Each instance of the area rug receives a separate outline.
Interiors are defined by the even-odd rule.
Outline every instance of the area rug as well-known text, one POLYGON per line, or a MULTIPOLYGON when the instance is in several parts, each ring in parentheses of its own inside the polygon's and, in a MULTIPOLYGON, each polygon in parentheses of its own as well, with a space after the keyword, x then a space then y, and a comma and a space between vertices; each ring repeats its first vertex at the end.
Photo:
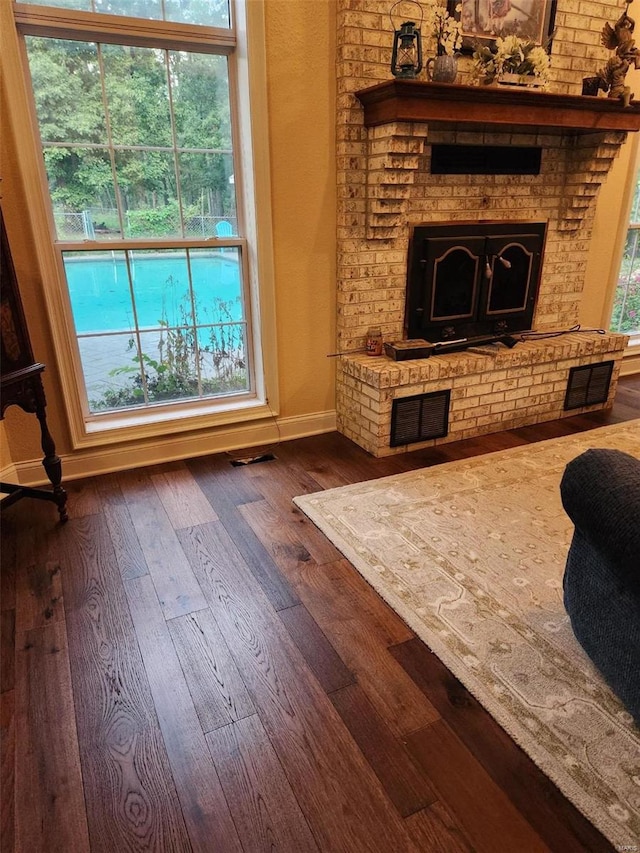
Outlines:
POLYGON ((295 502, 585 816, 619 849, 640 843, 640 732, 575 640, 562 601, 562 577, 573 528, 560 503, 559 485, 566 463, 589 447, 617 448, 640 458, 640 419, 556 439, 294 498, 295 502))

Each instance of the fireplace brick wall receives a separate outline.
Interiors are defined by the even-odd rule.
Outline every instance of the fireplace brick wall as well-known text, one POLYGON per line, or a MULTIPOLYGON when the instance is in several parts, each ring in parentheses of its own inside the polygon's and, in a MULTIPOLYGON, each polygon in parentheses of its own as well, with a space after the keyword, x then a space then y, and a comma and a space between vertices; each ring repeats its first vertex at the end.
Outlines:
MULTIPOLYGON (((613 334, 583 336, 576 333, 545 341, 528 341, 510 350, 485 347, 425 359, 390 363, 388 359, 361 355, 353 355, 343 364, 339 395, 342 433, 374 455, 384 456, 432 445, 459 440, 576 414, 576 410, 564 411, 564 404, 569 372, 573 367, 600 364, 605 361, 619 361, 627 337, 613 334), (447 390, 451 391, 448 432, 444 437, 393 449, 389 443, 392 406, 395 399, 447 390)), ((607 401, 612 401, 615 394, 619 370, 615 368, 607 401)), ((579 411, 603 407, 599 405, 584 408, 579 411)))
MULTIPOLYGON (((338 86, 337 109, 338 252, 337 267, 337 347, 340 352, 362 349, 368 328, 379 325, 386 341, 403 338, 407 253, 411 227, 418 224, 478 220, 547 222, 547 237, 534 328, 539 331, 565 329, 577 323, 597 192, 627 135, 623 132, 585 134, 535 133, 491 127, 471 131, 456 125, 392 122, 367 129, 355 91, 391 78, 389 67, 392 39, 388 0, 338 0, 337 67, 338 86), (435 143, 535 145, 543 149, 540 175, 430 175, 431 145, 435 143)), ((602 26, 617 19, 622 9, 615 1, 598 3, 558 0, 551 64, 551 90, 563 94, 580 94, 582 77, 595 72, 610 54, 599 44, 602 26)), ((360 367, 362 357, 345 355, 339 359, 337 381, 337 428, 375 454, 394 452, 388 448, 388 397, 381 402, 360 367), (379 410, 374 424, 366 425, 370 400, 379 410), (375 440, 360 438, 359 417, 365 432, 375 433, 375 440)), ((539 411, 537 401, 523 414, 523 404, 514 405, 518 415, 502 419, 512 425, 525 416, 529 423, 559 415, 539 411)), ((620 359, 625 337, 608 335, 606 348, 620 359)), ((492 366, 484 359, 479 370, 490 386, 505 379, 487 376, 492 366)), ((489 431, 500 428, 498 421, 478 424, 477 417, 470 429, 489 431)), ((549 352, 548 374, 556 376, 558 359, 553 348, 549 352)), ((584 336, 583 350, 574 354, 575 360, 594 357, 584 336)), ((397 394, 415 393, 416 382, 397 385, 397 394)), ((398 364, 382 358, 380 369, 394 375, 398 364)), ((459 83, 470 82, 464 59, 460 63, 459 83)), ((425 37, 424 56, 432 55, 435 47, 425 37)), ((436 362, 453 356, 436 356, 422 363, 436 362)), ((459 369, 465 358, 454 359, 459 369)), ((474 419, 456 414, 461 421, 474 419)), ((384 380, 388 390, 394 383, 384 380)))

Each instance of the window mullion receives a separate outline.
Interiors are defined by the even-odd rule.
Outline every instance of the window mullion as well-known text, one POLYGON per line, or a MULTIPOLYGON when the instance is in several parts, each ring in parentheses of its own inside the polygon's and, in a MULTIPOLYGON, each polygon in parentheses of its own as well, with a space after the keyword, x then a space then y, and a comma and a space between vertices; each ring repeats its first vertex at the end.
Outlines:
POLYGON ((203 395, 203 389, 200 359, 200 350, 198 338, 198 326, 196 310, 196 302, 193 287, 193 280, 191 260, 191 254, 188 250, 186 254, 190 301, 192 320, 192 326, 194 337, 194 353, 197 381, 199 394, 203 395))
POLYGON ((102 45, 98 43, 97 48, 101 88, 101 93, 107 138, 107 143, 113 182, 114 186, 116 207, 120 226, 120 232, 124 240, 126 234, 121 194, 117 176, 114 147, 111 126, 110 114, 106 92, 106 83, 104 63, 102 52, 102 45))
POLYGON ((126 249, 134 248, 138 250, 151 249, 185 249, 223 247, 239 248, 242 252, 246 244, 246 240, 241 237, 230 237, 222 239, 214 237, 177 239, 169 237, 147 238, 135 238, 128 239, 90 240, 75 241, 56 240, 56 248, 61 251, 76 251, 80 250, 95 251, 126 249))
MULTIPOLYGON (((236 230, 238 234, 246 234, 246 220, 244 208, 244 197, 243 192, 238 192, 238 188, 243 186, 242 170, 244 158, 240 155, 242 143, 237 119, 233 119, 231 126, 235 194, 236 216, 236 230)), ((238 80, 235 56, 230 56, 227 61, 227 65, 229 80, 229 88, 230 108, 233 116, 238 116, 238 80)))
POLYGON ((177 136, 176 132, 173 95, 173 89, 170 66, 169 51, 164 50, 166 73, 168 98, 169 102, 169 114, 172 144, 172 148, 176 185, 176 191, 178 202, 180 216, 181 230, 181 235, 184 239, 186 233, 183 200, 182 196, 180 170, 179 163, 177 145, 177 136))
POLYGON ((149 396, 146 378, 145 367, 143 357, 142 341, 141 340, 135 291, 133 284, 133 273, 131 259, 129 250, 124 252, 132 307, 134 327, 134 334, 136 342, 138 360, 145 405, 149 403, 149 396))

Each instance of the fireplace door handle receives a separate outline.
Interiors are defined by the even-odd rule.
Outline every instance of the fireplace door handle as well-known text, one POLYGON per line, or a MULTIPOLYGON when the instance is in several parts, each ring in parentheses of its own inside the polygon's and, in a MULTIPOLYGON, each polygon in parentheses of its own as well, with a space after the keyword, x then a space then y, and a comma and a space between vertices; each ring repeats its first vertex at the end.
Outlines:
MULTIPOLYGON (((492 275, 492 269, 491 265, 489 261, 489 257, 487 255, 485 266, 485 279, 491 279, 492 275)), ((511 269, 512 265, 510 261, 500 255, 496 255, 495 258, 507 269, 511 269)))

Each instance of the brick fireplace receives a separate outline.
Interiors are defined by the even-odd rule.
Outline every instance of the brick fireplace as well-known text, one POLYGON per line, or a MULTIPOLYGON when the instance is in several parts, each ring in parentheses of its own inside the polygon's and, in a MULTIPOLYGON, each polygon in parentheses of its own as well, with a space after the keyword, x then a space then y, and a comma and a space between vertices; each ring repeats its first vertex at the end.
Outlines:
POLYGON ((614 3, 589 4, 598 18, 578 17, 576 0, 559 0, 552 54, 552 93, 506 91, 465 85, 464 70, 459 76, 460 86, 389 79, 390 44, 389 3, 378 0, 338 0, 338 351, 337 408, 338 429, 376 457, 542 421, 612 405, 626 336, 581 332, 527 339, 510 349, 498 344, 401 362, 360 353, 369 327, 380 327, 386 341, 406 339, 405 311, 409 243, 415 227, 460 222, 534 222, 546 225, 546 238, 532 328, 539 333, 567 332, 577 321, 597 193, 628 132, 640 129, 639 104, 626 111, 614 101, 580 97, 581 80, 608 55, 599 45, 600 28, 619 13, 614 3), (519 168, 507 174, 432 168, 433 152, 444 148, 455 158, 457 152, 487 149, 499 158, 500 148, 537 153, 537 168, 519 168), (435 432, 410 432, 404 444, 403 418, 429 421, 436 417, 435 432))

